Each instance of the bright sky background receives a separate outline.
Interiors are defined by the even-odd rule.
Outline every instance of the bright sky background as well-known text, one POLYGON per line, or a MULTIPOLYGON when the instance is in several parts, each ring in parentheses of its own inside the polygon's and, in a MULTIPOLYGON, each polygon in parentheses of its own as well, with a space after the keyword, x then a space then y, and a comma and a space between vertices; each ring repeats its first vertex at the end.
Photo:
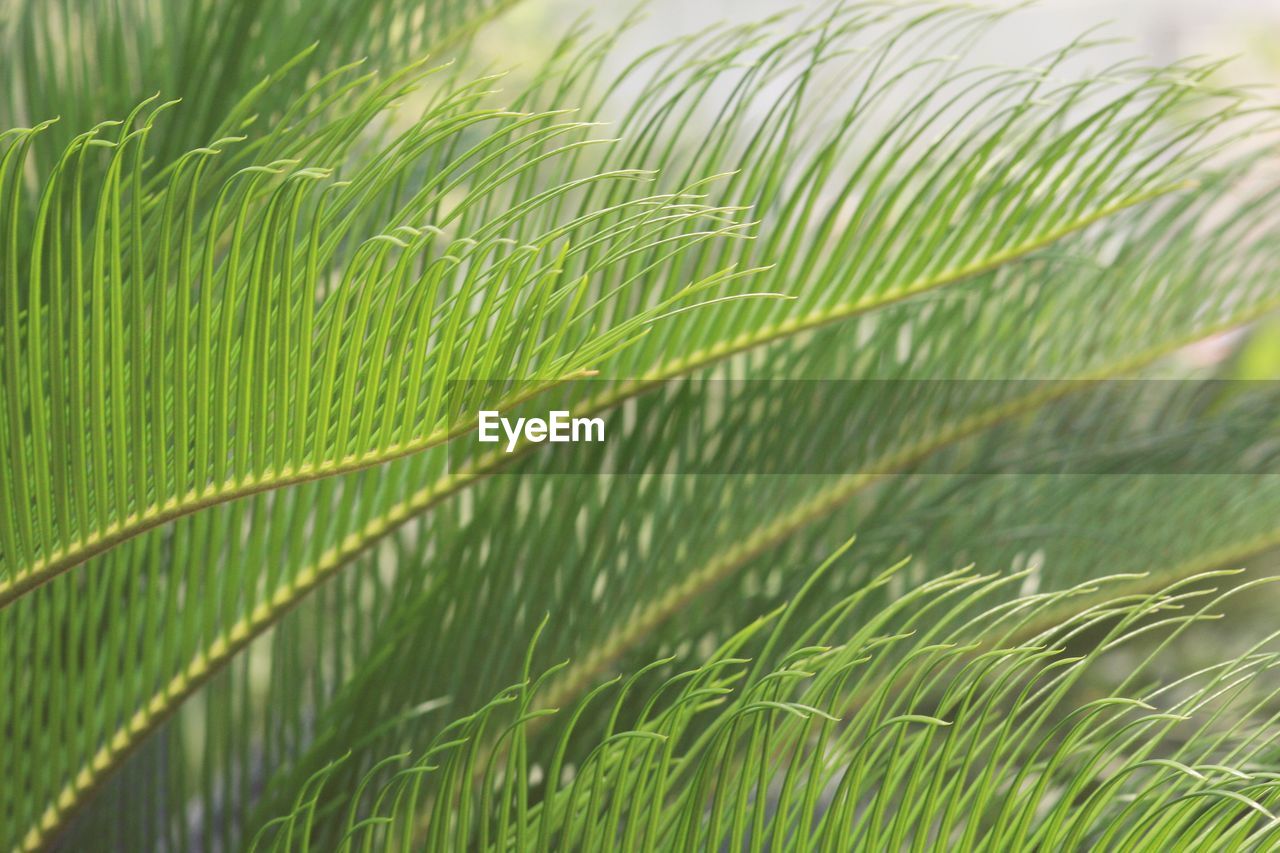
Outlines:
MULTIPOLYGON (((1061 45, 1066 38, 1102 22, 1111 22, 1110 32, 1130 40, 1132 44, 1115 48, 1117 56, 1132 56, 1136 52, 1164 61, 1191 54, 1205 54, 1219 57, 1242 55, 1235 74, 1251 81, 1280 80, 1280 0, 1041 0, 1011 18, 1002 47, 1014 45, 1031 56, 1061 45)), ((820 6, 829 0, 650 0, 648 19, 632 34, 635 41, 650 45, 717 21, 754 19, 787 8, 820 6)), ((634 7, 630 0, 528 0, 515 8, 507 24, 529 36, 537 31, 545 37, 562 30, 572 21, 585 14, 602 24, 616 20, 634 7)), ((1008 6, 1000 0, 978 0, 986 5, 1008 6)), ((989 57, 998 61, 1013 57, 989 57)))

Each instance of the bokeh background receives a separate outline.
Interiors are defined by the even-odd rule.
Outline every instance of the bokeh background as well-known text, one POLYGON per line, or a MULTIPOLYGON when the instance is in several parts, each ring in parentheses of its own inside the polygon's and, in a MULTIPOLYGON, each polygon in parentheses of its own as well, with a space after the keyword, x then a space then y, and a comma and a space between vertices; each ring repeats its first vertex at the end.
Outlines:
MULTIPOLYGON (((1030 64, 1085 32, 1115 41, 1090 52, 1085 73, 1140 55, 1159 65, 1194 56, 1229 60, 1218 76, 1222 85, 1257 87, 1259 100, 1280 105, 1280 0, 1040 0, 1028 3, 979 0, 974 5, 1017 10, 976 46, 972 58, 992 65, 1030 64)), ((603 31, 638 14, 615 56, 632 56, 650 46, 726 21, 750 21, 774 14, 800 14, 828 7, 833 0, 649 0, 640 4, 610 0, 525 0, 481 32, 473 60, 491 70, 509 71, 518 78, 523 67, 533 66, 567 31, 580 24, 603 31)), ((1248 379, 1280 379, 1280 319, 1274 318, 1188 347, 1169 360, 1168 373, 1176 376, 1216 374, 1248 379)), ((1280 589, 1270 584, 1253 595, 1229 599, 1224 618, 1191 633, 1164 659, 1166 679, 1244 651, 1256 634, 1239 626, 1271 625, 1280 606, 1280 589)), ((1149 653, 1150 647, 1135 642, 1110 655, 1080 687, 1082 702, 1098 697, 1149 653)), ((1280 574, 1280 552, 1253 558, 1247 566, 1252 576, 1280 574)))
MULTIPOLYGON (((1022 4, 1028 6, 1004 26, 1008 39, 993 60, 1008 62, 1010 45, 1035 54, 1061 45, 1063 34, 1074 34, 1107 20, 1109 32, 1129 42, 1113 47, 1115 57, 1130 56, 1134 46, 1160 62, 1191 54, 1238 57, 1231 70, 1234 77, 1252 81, 1280 79, 1280 2, 1276 0, 1042 0, 1028 4, 980 0, 979 4, 1003 9, 1022 4)), ((495 52, 513 59, 512 47, 522 42, 533 53, 567 25, 585 15, 602 24, 618 22, 636 8, 635 3, 615 0, 543 0, 520 4, 488 31, 486 40, 495 52), (505 37, 511 32, 518 36, 512 41, 505 37)), ((645 17, 630 36, 636 44, 652 45, 668 37, 691 32, 718 21, 754 19, 786 9, 809 9, 831 4, 832 0, 651 0, 643 5, 645 17)))

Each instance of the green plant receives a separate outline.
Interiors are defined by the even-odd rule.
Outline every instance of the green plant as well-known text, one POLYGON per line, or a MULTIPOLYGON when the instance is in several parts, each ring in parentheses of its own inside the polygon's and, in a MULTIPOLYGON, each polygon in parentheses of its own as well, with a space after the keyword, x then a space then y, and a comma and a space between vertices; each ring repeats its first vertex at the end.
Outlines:
POLYGON ((516 848, 910 847, 1167 849, 1171 842, 1262 848, 1275 844, 1274 637, 1164 684, 1150 684, 1176 642, 1213 616, 1236 564, 1279 544, 1272 393, 1148 381, 1145 406, 1112 379, 1164 377, 1162 359, 1189 343, 1246 325, 1280 307, 1280 195, 1266 178, 1275 112, 1246 93, 1214 85, 1215 64, 1121 65, 1070 76, 1100 43, 1083 36, 1031 68, 976 66, 964 55, 1004 13, 932 4, 848 4, 712 30, 650 50, 613 72, 620 41, 575 28, 534 73, 507 83, 443 60, 509 2, 17 2, 3 13, 9 73, 0 108, 0 142, 0 733, 0 845, 36 848, 516 848), (528 405, 609 414, 608 440, 563 454, 472 452, 476 412, 528 405), (1116 652, 1159 637, 1123 677, 1106 670, 1116 652))

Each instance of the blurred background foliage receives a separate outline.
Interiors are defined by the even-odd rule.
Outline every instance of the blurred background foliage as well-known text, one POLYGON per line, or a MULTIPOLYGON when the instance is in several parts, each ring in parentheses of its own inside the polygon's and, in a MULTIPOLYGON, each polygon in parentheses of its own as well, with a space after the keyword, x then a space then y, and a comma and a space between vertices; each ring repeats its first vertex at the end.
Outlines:
MULTIPOLYGON (((33 598, 72 623, 87 601, 124 597, 112 577, 149 590, 132 568, 174 553, 195 554, 189 588, 213 588, 240 607, 235 579, 263 570, 266 604, 281 590, 288 605, 233 637, 239 645, 219 659, 193 642, 198 683, 144 727, 150 738, 103 759, 116 770, 62 838, 68 849, 165 837, 172 846, 212 849, 244 842, 239 833, 285 811, 307 775, 350 748, 359 753, 352 767, 334 772, 338 791, 353 789, 372 761, 459 709, 470 710, 531 669, 526 654, 545 612, 554 620, 536 648, 533 669, 575 661, 548 686, 550 696, 572 702, 612 671, 633 671, 658 657, 700 661, 747 622, 788 601, 812 567, 858 532, 857 546, 809 592, 828 604, 909 554, 914 558, 870 598, 886 607, 928 580, 973 560, 981 572, 1017 572, 1025 595, 1098 575, 1156 566, 1175 568, 1196 526, 1208 558, 1255 533, 1278 482, 1204 475, 966 477, 955 472, 1016 446, 1021 421, 937 455, 938 472, 911 462, 891 478, 718 479, 563 477, 521 460, 511 476, 483 477, 457 491, 441 458, 427 456, 267 500, 253 499, 210 512, 217 522, 176 523, 174 534, 139 537, 92 564, 92 575, 58 578, 33 598), (348 513, 338 524, 306 513, 333 505, 348 513), (365 537, 365 520, 378 520, 390 504, 399 515, 365 537), (205 561, 208 540, 220 530, 228 545, 205 561), (271 513, 291 521, 264 541, 271 513), (140 814, 136 826, 121 826, 120 814, 140 814), (441 500, 420 490, 443 482, 441 500), (280 568, 262 557, 287 554, 280 568), (347 551, 347 528, 361 545, 347 551)), ((1142 307, 1139 302, 1104 301, 1109 283, 1167 275, 1181 298, 1157 299, 1132 324, 1175 342, 1206 323, 1198 299, 1237 286, 1259 301, 1277 287, 1273 278, 1248 279, 1248 252, 1231 252, 1239 233, 1228 228, 1208 270, 1197 270, 1192 233, 1216 222, 1219 205, 1190 209, 1168 244, 1158 236, 1167 221, 1140 212, 1116 218, 1137 248, 1116 260, 1105 226, 946 294, 886 306, 874 322, 828 327, 729 362, 723 373, 904 375, 944 368, 1050 373, 1094 367, 1096 350, 1119 359, 1146 353, 1111 314, 1142 307), (1054 336, 1008 317, 1056 323, 1055 307, 1073 324, 1054 336), (930 310, 973 323, 932 329, 930 310), (1079 265, 1076 253, 1115 260, 1114 267, 1079 265), (1204 272, 1203 288, 1185 273, 1204 272)), ((603 31, 623 30, 600 59, 600 81, 622 71, 628 58, 717 21, 736 23, 782 13, 768 0, 652 1, 642 8, 574 0, 490 4, 495 13, 438 52, 459 60, 352 145, 352 160, 412 124, 416 108, 434 104, 459 81, 504 71, 492 87, 528 106, 563 94, 541 69, 571 31, 579 48, 603 31)), ((1243 56, 1214 74, 1223 85, 1279 79, 1280 10, 1261 0, 1106 3, 1047 0, 1002 21, 979 44, 971 60, 1013 66, 1060 48, 1067 36, 1116 16, 1107 33, 1123 37, 1064 73, 1079 73, 1140 52, 1164 63, 1191 54, 1243 56)), ((273 56, 225 66, 199 121, 180 125, 162 149, 161 160, 207 139, 230 106, 270 66, 319 38, 323 47, 303 60, 298 77, 321 72, 360 41, 325 40, 329 32, 377 30, 378 17, 333 1, 296 31, 282 33, 273 56)), ((1144 377, 1280 378, 1280 323, 1266 319, 1166 353, 1144 377)), ((1280 597, 1272 585, 1225 602, 1226 617, 1198 627, 1143 672, 1156 685, 1248 650, 1256 637, 1238 626, 1267 631, 1280 597)), ((1082 703, 1108 694, 1157 647, 1140 639, 1101 657, 1071 689, 1082 703)), ((678 465, 687 449, 661 427, 684 427, 698 437, 699 411, 673 408, 668 424, 628 426, 627 446, 678 465)), ((734 80, 715 79, 692 113, 662 132, 699 143, 734 80)), ((1044 429, 1057 438, 1085 422, 1090 439, 1122 441, 1102 406, 1097 412, 1060 411, 1044 429)), ((199 92, 204 83, 159 60, 123 68, 147 83, 199 92)), ((616 129, 645 76, 636 74, 608 94, 596 117, 616 129)), ((879 435, 865 422, 868 446, 894 460, 916 426, 905 419, 879 435)), ((1267 192, 1269 176, 1263 170, 1209 189, 1229 201, 1267 192)), ((412 54, 431 40, 410 26, 374 39, 389 55, 412 54)), ((86 115, 129 109, 137 92, 90 93, 76 104, 86 115)), ((747 133, 766 120, 768 103, 788 90, 773 80, 737 119, 747 133)), ((1214 458, 1216 433, 1170 432, 1169 443, 1214 458)), ((673 350, 707 329, 696 316, 679 321, 667 341, 673 350)), ((814 449, 724 442, 727 457, 814 449)), ((1174 426, 1207 408, 1197 399, 1172 401, 1165 412, 1174 426)), ((95 742, 68 744, 68 763, 95 770, 95 742)), ((1276 553, 1249 555, 1250 578, 1280 570, 1276 553)), ((663 350, 655 343, 613 363, 633 368, 663 350)), ((250 603, 222 618, 237 630, 260 613, 250 603)), ((61 719, 69 729, 96 712, 97 702, 81 696, 83 708, 61 719)), ((36 631, 49 612, 33 608, 18 615, 20 629, 36 631)), ((85 672, 110 684, 110 665, 89 656, 85 672)), ((482 210, 505 213, 514 199, 494 193, 482 210)), ((137 624, 107 637, 127 653, 137 624)), ((468 199, 471 188, 459 185, 442 200, 444 207, 468 199)), ((752 412, 769 406, 746 390, 738 403, 752 412)), ((13 124, 28 117, 34 105, 15 101, 13 124)), ((176 664, 166 657, 148 661, 162 677, 176 664)), ((1102 635, 1100 628, 1072 639, 1082 649, 1102 635)), ((1198 103, 1176 117, 1193 122, 1205 117, 1198 103)), ((119 689, 150 694, 130 676, 119 689)), ((775 191, 764 167, 750 177, 775 191)), ((812 300, 822 305, 823 285, 810 282, 812 300)), ((944 399, 931 414, 955 417, 944 399)), ((831 128, 815 118, 814 140, 831 128)), ((598 712, 583 725, 606 727, 598 712)))

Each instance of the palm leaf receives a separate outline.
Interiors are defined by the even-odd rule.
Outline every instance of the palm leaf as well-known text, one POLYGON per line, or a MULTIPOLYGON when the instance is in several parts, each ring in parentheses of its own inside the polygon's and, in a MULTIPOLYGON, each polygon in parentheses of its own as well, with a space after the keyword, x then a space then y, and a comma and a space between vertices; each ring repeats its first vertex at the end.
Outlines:
POLYGON ((263 826, 254 847, 304 849, 314 843, 397 845, 415 838, 433 847, 677 849, 760 846, 784 849, 855 845, 918 849, 944 844, 971 849, 1022 849, 1041 844, 1119 844, 1128 849, 1166 849, 1173 839, 1262 844, 1275 836, 1275 780, 1257 769, 1272 751, 1257 727, 1268 725, 1262 674, 1275 663, 1271 637, 1262 637, 1248 652, 1185 677, 1174 688, 1141 685, 1156 656, 1113 684, 1114 693, 1087 700, 1075 689, 1085 675, 1143 634, 1160 631, 1162 650, 1212 616, 1229 596, 1257 587, 1256 581, 1216 595, 1208 575, 1137 598, 1116 596, 1073 618, 1030 632, 1032 621, 1082 590, 1001 601, 1014 577, 983 576, 961 571, 939 576, 886 606, 868 603, 868 592, 891 581, 893 573, 882 573, 813 622, 788 645, 775 633, 796 616, 787 608, 737 634, 692 670, 648 667, 609 682, 570 708, 547 708, 538 698, 547 676, 524 679, 443 728, 417 761, 402 752, 377 765, 337 809, 323 799, 341 760, 309 779, 291 812, 263 826), (565 764, 565 749, 583 737, 576 729, 591 702, 607 711, 611 724, 584 750, 582 764, 565 764), (558 746, 551 764, 534 770, 526 753, 532 732, 550 720, 558 746), (1224 706, 1241 710, 1233 722, 1214 722, 1224 706), (449 818, 471 801, 473 822, 449 818), (339 827, 330 838, 318 830, 331 818, 339 827), (848 695, 869 684, 873 690, 852 703, 848 695))
MULTIPOLYGON (((1242 457, 1268 472, 1269 419, 1167 405, 1171 423, 1137 436, 1188 467, 1181 480, 1096 472, 1132 455, 1132 438, 1103 405, 1082 430, 1100 446, 1074 449, 1089 475, 1019 473, 1009 448, 1059 442, 1095 383, 1143 372, 1178 347, 1248 323, 1276 307, 1275 194, 1263 180, 1270 112, 1212 83, 1217 65, 1121 66, 1075 80, 1060 75, 1095 46, 1081 38, 1029 70, 976 67, 963 57, 999 15, 945 6, 864 4, 710 31, 646 53, 608 79, 617 41, 574 33, 513 97, 463 70, 323 73, 361 46, 393 63, 423 47, 412 28, 364 42, 356 25, 319 51, 284 41, 266 66, 230 70, 237 102, 138 108, 124 121, 75 138, 56 125, 9 133, 0 152, 6 288, 0 430, 0 639, 8 665, 0 727, 13 734, 0 801, 14 843, 45 844, 101 793, 70 838, 99 840, 123 803, 138 819, 112 836, 126 848, 247 843, 354 842, 430 838, 484 846, 574 836, 589 844, 759 839, 775 816, 745 783, 721 802, 714 755, 695 774, 612 793, 612 772, 641 758, 652 731, 618 735, 616 714, 584 708, 562 750, 542 721, 519 722, 496 752, 482 720, 534 701, 527 686, 492 695, 565 657, 574 663, 542 679, 549 704, 571 706, 615 669, 673 656, 697 675, 717 644, 806 584, 796 571, 859 529, 866 560, 842 561, 811 584, 782 627, 821 623, 830 600, 857 593, 885 616, 960 560, 1035 568, 1019 581, 1060 603, 1026 630, 1049 633, 1092 604, 1086 583, 1106 566, 1134 572, 1123 607, 1167 582, 1244 558, 1277 542, 1269 474, 1200 475, 1242 457), (573 456, 577 472, 631 466, 611 478, 565 473, 563 458, 532 451, 471 456, 461 445, 477 407, 518 408, 523 402, 607 415, 608 446, 573 456), (472 733, 441 794, 423 798, 421 765, 384 789, 385 755, 446 745, 455 729, 418 725, 444 695, 472 733), (509 768, 496 788, 460 768, 539 755, 598 761, 589 792, 526 790, 509 768), (844 409, 779 381, 854 376, 925 388, 902 409, 853 384, 844 409), (872 569, 907 551, 918 559, 881 583, 872 569), (546 611, 557 615, 530 657, 521 652, 546 611), (846 437, 834 459, 801 435, 846 437), (398 805, 388 825, 357 791, 398 805), (597 138, 593 120, 617 117, 617 141, 597 138), (727 407, 707 409, 706 388, 729 389, 727 407), (676 835, 645 834, 629 808, 676 835), (739 474, 766 458, 774 474, 739 474)), ((1107 799, 1088 820, 1048 828, 1012 805, 954 830, 969 841, 1116 839, 1181 819, 1112 812, 1107 799)), ((867 839, 903 841, 915 814, 855 792, 819 817, 813 801, 829 782, 765 762, 748 768, 807 791, 774 840, 872 808, 867 839)), ((186 12, 122 4, 101 14, 105 43, 138 30, 185 32, 200 15, 237 15, 260 37, 252 4, 207 4, 186 12)), ((1176 813, 1209 834, 1260 802, 1237 790, 1189 793, 1176 813)), ((756 755, 777 717, 802 709, 779 698, 764 722, 731 716, 722 755, 756 755)), ((868 776, 934 753, 928 737, 869 759, 868 776)), ((35 104, 82 73, 22 76, 35 104)), ((59 21, 25 5, 17 19, 39 46, 59 21)), ((971 793, 956 781, 935 837, 951 832, 971 793)), ((846 700, 874 704, 890 689, 875 679, 839 689, 846 700)), ((406 21, 407 8, 369 3, 366 20, 406 21)), ((924 783, 900 767, 889 773, 913 795, 924 783)), ((677 732, 714 730, 679 712, 677 732)), ((289 39, 333 24, 318 14, 289 39)))
POLYGON ((127 115, 140 94, 158 92, 187 102, 182 121, 171 121, 153 130, 151 153, 165 165, 212 140, 239 132, 246 118, 267 123, 288 110, 297 89, 263 84, 286 73, 291 80, 304 82, 354 60, 396 66, 429 51, 438 55, 461 43, 477 26, 512 4, 511 0, 432 0, 427 4, 385 0, 311 3, 204 0, 179 4, 156 4, 137 0, 115 3, 45 3, 17 0, 0 17, 9 83, 0 94, 0 128, 38 123, 48 105, 55 105, 63 123, 33 143, 32 156, 41 174, 49 173, 75 135, 97 123, 127 115))
MULTIPOLYGON (((6 343, 9 458, 2 498, 8 507, 34 506, 34 513, 5 513, 0 529, 6 578, 0 591, 3 604, 129 536, 212 504, 259 491, 365 467, 438 444, 465 427, 459 380, 524 372, 489 401, 514 400, 576 373, 636 338, 650 319, 704 288, 732 278, 723 272, 675 289, 648 310, 603 329, 608 296, 581 301, 595 271, 657 242, 676 248, 736 229, 715 220, 723 213, 673 196, 645 196, 575 217, 544 233, 522 235, 519 218, 592 180, 630 179, 634 172, 606 173, 556 186, 474 230, 446 233, 493 188, 518 178, 528 146, 581 129, 572 123, 519 134, 527 119, 470 106, 475 93, 465 91, 443 101, 329 193, 310 189, 330 173, 282 158, 243 168, 219 187, 201 186, 199 159, 220 153, 216 146, 182 160, 155 194, 143 190, 144 143, 154 112, 134 131, 127 122, 113 140, 91 133, 69 148, 43 191, 29 263, 21 263, 16 209, 10 224, 10 274, 28 288, 10 288, 6 343), (56 232, 64 193, 100 198, 84 247, 56 232), (395 202, 398 185, 422 157, 439 159, 431 179, 408 202, 395 202), (100 143, 112 153, 101 187, 83 187, 77 164, 100 143), (454 158, 448 153, 463 133, 492 120, 499 128, 454 158), (444 199, 465 178, 479 187, 455 206, 444 199), (366 218, 377 208, 389 209, 381 233, 367 233, 366 218), (66 295, 46 292, 65 275, 80 284, 66 295), (195 197, 207 194, 217 199, 205 216, 192 210, 195 197), (546 320, 527 326, 516 319, 537 312, 546 320), (387 349, 406 354, 383 370, 387 349), (52 436, 56 455, 35 438, 52 436), (193 343, 201 354, 192 361, 184 355, 193 343)), ((355 115, 370 116, 410 90, 396 79, 373 87, 355 115)), ((3 161, 15 189, 31 132, 14 135, 3 161)), ((588 142, 554 142, 547 158, 588 142)), ((350 142, 362 125, 342 129, 350 142)), ((71 232, 85 228, 75 212, 71 232)))

